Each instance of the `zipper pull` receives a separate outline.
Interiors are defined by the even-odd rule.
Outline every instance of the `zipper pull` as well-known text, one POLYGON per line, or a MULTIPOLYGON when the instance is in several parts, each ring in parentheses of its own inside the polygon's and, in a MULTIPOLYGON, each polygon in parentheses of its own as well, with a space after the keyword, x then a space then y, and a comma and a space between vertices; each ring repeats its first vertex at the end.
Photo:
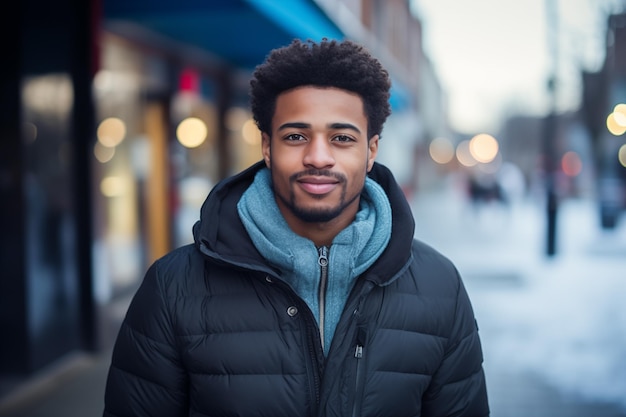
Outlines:
POLYGON ((363 354, 363 346, 359 345, 357 345, 355 351, 354 357, 358 359, 362 358, 363 354))
POLYGON ((367 334, 366 328, 363 326, 359 326, 357 330, 356 343, 356 345, 354 357, 358 359, 362 358, 363 354, 363 348, 366 342, 367 334))
POLYGON ((320 266, 325 267, 328 265, 328 249, 326 246, 322 246, 318 248, 318 252, 319 256, 318 258, 318 262, 320 266))

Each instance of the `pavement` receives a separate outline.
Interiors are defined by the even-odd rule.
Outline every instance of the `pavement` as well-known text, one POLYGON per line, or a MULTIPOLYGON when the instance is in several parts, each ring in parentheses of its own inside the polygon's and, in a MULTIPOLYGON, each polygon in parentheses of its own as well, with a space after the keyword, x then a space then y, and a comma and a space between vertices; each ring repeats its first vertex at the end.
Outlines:
POLYGON ((472 206, 456 186, 447 186, 439 192, 417 195, 413 201, 417 237, 429 243, 450 258, 458 268, 471 299, 479 326, 485 359, 484 363, 492 417, 626 417, 626 335, 626 307, 622 301, 626 290, 626 217, 616 230, 600 230, 596 205, 589 199, 562 200, 557 211, 556 254, 546 256, 545 205, 540 198, 516 201, 510 206, 493 203, 472 206))
MULTIPOLYGON (((619 392, 626 384, 626 372, 620 373, 616 366, 624 369, 623 361, 626 344, 615 346, 619 362, 610 362, 605 366, 592 366, 611 356, 603 350, 606 343, 591 346, 594 350, 582 350, 587 355, 581 358, 579 345, 590 345, 578 326, 569 331, 561 314, 572 315, 567 303, 559 303, 560 309, 544 309, 546 299, 554 301, 550 289, 562 287, 559 276, 564 271, 583 271, 590 267, 595 271, 626 271, 626 232, 620 230, 611 235, 600 234, 589 219, 591 209, 588 204, 579 204, 575 210, 564 206, 560 224, 563 231, 576 231, 573 236, 561 233, 556 259, 546 259, 542 252, 541 212, 534 203, 518 209, 496 207, 483 207, 472 211, 458 194, 437 193, 416 196, 413 204, 417 222, 416 236, 428 242, 452 259, 460 270, 473 303, 481 333, 492 417, 626 417, 626 390, 619 392), (575 260, 563 263, 557 259, 566 258, 575 260), (549 296, 541 298, 542 291, 549 296)), ((103 394, 111 351, 107 348, 102 353, 94 355, 79 353, 70 355, 21 384, 0 399, 0 416, 23 417, 78 417, 101 416, 103 406, 103 394)), ((114 327, 118 324, 128 302, 127 298, 119 301, 105 312, 114 327)), ((602 293, 606 302, 597 305, 613 305, 609 293, 602 293)), ((572 295, 573 302, 586 295, 583 287, 581 295, 572 295)), ((621 326, 621 321, 604 325, 621 326)), ((613 280, 610 285, 620 285, 621 281, 613 280)), ((573 317, 575 322, 581 322, 580 317, 573 317)), ((583 281, 575 281, 578 288, 583 281)))
POLYGON ((0 416, 13 417, 78 417, 101 416, 104 403, 103 399, 109 352, 97 355, 91 355, 80 353, 69 355, 17 387, 4 398, 0 399, 0 416))

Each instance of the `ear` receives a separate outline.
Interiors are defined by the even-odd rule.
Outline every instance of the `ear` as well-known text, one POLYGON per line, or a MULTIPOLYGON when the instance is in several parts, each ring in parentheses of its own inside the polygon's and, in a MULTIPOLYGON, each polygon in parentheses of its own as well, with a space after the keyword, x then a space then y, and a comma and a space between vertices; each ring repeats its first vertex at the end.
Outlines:
POLYGON ((262 152, 263 158, 267 167, 271 169, 271 148, 270 144, 271 140, 270 136, 266 133, 262 133, 262 152))
POLYGON ((375 159, 377 155, 379 142, 379 135, 374 135, 368 142, 368 155, 367 168, 367 172, 370 172, 372 168, 375 161, 375 159))

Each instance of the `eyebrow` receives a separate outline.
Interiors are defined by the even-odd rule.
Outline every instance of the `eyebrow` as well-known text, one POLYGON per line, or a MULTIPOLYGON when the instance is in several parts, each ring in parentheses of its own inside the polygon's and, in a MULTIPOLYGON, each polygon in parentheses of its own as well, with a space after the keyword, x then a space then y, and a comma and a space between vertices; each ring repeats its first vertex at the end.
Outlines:
POLYGON ((345 129, 352 130, 360 134, 361 132, 355 125, 348 123, 333 123, 328 126, 332 129, 341 130, 345 129))
MULTIPOLYGON (((348 123, 335 122, 337 123, 332 123, 326 126, 331 129, 338 130, 345 129, 352 130, 360 134, 362 132, 355 125, 348 123)), ((289 122, 285 123, 278 127, 278 131, 290 128, 308 129, 312 128, 310 124, 301 122, 289 122)))

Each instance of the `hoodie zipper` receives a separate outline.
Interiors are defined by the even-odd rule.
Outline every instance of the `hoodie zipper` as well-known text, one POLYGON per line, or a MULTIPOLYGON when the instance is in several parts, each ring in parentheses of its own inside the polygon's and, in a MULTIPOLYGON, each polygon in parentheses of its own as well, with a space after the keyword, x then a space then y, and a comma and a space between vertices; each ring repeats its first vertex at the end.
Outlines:
POLYGON ((326 290, 328 279, 328 247, 324 246, 318 247, 318 263, 320 267, 320 280, 318 293, 319 307, 319 330, 321 341, 322 349, 325 349, 324 342, 325 338, 324 334, 326 290))

